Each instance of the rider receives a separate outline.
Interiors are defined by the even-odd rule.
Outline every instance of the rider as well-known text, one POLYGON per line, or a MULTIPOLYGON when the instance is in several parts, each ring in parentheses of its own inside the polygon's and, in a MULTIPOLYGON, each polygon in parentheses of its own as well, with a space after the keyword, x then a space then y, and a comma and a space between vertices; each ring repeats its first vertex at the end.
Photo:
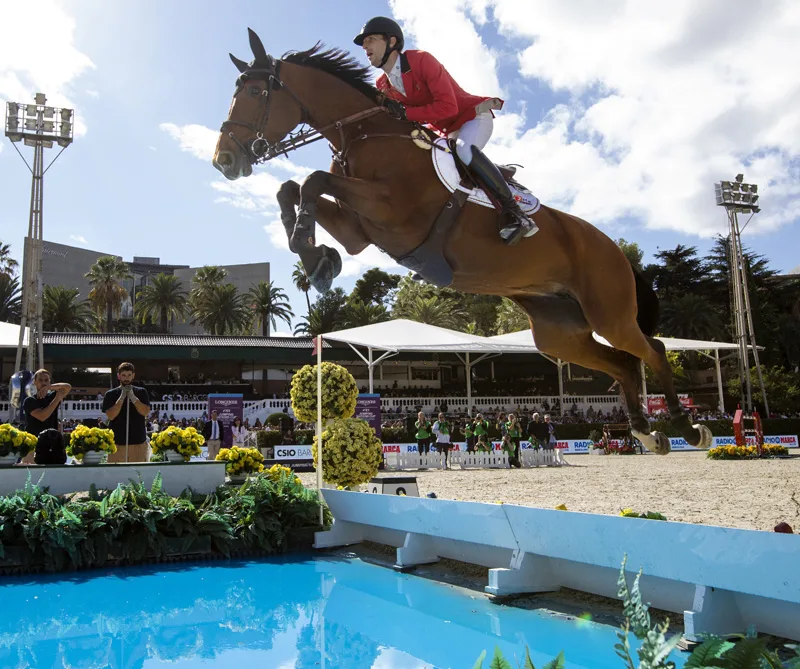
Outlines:
POLYGON ((503 223, 500 228, 500 236, 509 244, 515 244, 524 236, 532 236, 538 229, 534 222, 522 212, 499 169, 481 151, 490 138, 493 130, 493 110, 502 109, 503 101, 498 98, 475 96, 464 91, 435 57, 425 51, 413 50, 403 51, 404 37, 401 28, 394 20, 384 17, 369 19, 353 42, 364 49, 371 64, 384 71, 375 84, 385 95, 383 105, 394 118, 428 124, 455 141, 458 156, 489 194, 502 205, 503 223))

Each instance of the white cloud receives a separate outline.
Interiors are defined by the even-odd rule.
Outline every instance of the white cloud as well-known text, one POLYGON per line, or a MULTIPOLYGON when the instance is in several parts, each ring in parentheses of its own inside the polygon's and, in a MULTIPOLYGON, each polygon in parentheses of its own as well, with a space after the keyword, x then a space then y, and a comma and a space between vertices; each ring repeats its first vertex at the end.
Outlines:
POLYGON ((89 243, 88 242, 84 236, 71 234, 69 237, 72 240, 83 245, 87 245, 89 243))
POLYGON ((88 96, 94 99, 98 99, 100 95, 100 93, 96 90, 91 89, 87 89, 85 92, 87 96, 88 96))
POLYGON ((191 124, 180 126, 170 123, 161 123, 159 127, 177 141, 181 150, 190 153, 201 160, 212 161, 217 141, 219 136, 219 132, 198 124, 191 124))
MULTIPOLYGON (((75 20, 65 12, 61 4, 51 0, 33 0, 28 2, 13 2, 3 3, 0 25, 0 102, 4 103, 10 100, 22 102, 31 101, 35 92, 45 92, 49 105, 75 108, 72 83, 82 74, 95 67, 90 58, 74 45, 75 20)), ((75 135, 82 136, 87 131, 79 109, 76 115, 75 135)))
POLYGON ((152 145, 148 145, 148 149, 154 152, 157 152, 157 148, 156 147, 152 145))
POLYGON ((501 53, 510 53, 524 79, 537 80, 569 100, 546 110, 540 123, 529 123, 523 112, 499 114, 489 152, 496 160, 526 164, 519 178, 547 203, 602 225, 614 225, 620 218, 633 216, 651 229, 670 229, 706 237, 724 230, 725 218, 714 204, 712 183, 743 172, 747 180, 759 183, 764 212, 755 218, 749 229, 768 231, 797 218, 800 207, 800 79, 794 74, 800 58, 800 5, 790 0, 748 7, 746 21, 725 3, 682 0, 666 5, 623 0, 605 3, 564 3, 558 0, 522 3, 517 0, 471 0, 465 4, 448 0, 432 21, 428 4, 417 0, 391 0, 394 13, 417 46, 438 56, 467 91, 490 95, 497 54, 481 41, 477 30, 489 17, 502 39, 501 53))

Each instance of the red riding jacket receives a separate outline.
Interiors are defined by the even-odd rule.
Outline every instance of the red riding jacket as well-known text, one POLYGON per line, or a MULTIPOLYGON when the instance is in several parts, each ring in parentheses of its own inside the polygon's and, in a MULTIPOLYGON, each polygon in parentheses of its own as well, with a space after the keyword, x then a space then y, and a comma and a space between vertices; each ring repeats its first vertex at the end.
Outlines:
POLYGON ((479 113, 502 108, 504 102, 498 98, 477 96, 465 92, 435 57, 425 51, 410 50, 400 53, 401 72, 406 95, 404 96, 390 84, 388 77, 384 72, 376 82, 376 87, 388 97, 402 103, 406 108, 406 116, 408 120, 431 125, 445 135, 459 129, 463 124, 472 119, 479 113))

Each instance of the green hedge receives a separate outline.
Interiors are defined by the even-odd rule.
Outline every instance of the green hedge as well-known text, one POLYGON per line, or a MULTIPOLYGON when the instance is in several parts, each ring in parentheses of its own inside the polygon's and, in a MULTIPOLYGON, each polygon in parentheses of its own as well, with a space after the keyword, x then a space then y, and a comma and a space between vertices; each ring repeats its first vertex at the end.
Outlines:
POLYGON ((256 432, 257 436, 257 445, 259 449, 269 447, 273 447, 281 444, 283 439, 282 433, 278 430, 260 430, 256 432))
MULTIPOLYGON (((318 526, 319 499, 316 491, 304 488, 291 473, 279 475, 276 481, 265 475, 250 478, 242 487, 224 486, 209 496, 193 496, 188 492, 176 498, 164 493, 159 474, 149 491, 140 483, 133 482, 109 492, 90 491, 89 499, 72 500, 54 496, 29 483, 14 495, 0 497, 0 570, 44 570, 53 572, 103 566, 110 562, 134 563, 191 555, 216 554, 228 557, 238 552, 279 553, 291 548, 292 536, 318 526)), ((330 523, 330 514, 326 509, 326 523, 330 523)))
MULTIPOLYGON (((587 439, 593 430, 602 433, 603 423, 585 423, 579 424, 565 423, 556 425, 556 434, 559 439, 587 439)), ((800 435, 800 419, 763 419, 763 426, 766 435, 800 435)), ((386 443, 412 443, 416 441, 414 435, 401 427, 387 427, 382 430, 382 440, 386 443)), ((732 420, 701 421, 711 431, 713 436, 733 436, 732 420)), ((662 432, 669 437, 677 437, 681 436, 670 421, 656 421, 651 424, 653 430, 662 432)), ((453 441, 463 441, 464 437, 462 432, 458 429, 453 432, 453 441)), ((490 428, 490 437, 496 438, 500 436, 496 425, 492 424, 490 428)))

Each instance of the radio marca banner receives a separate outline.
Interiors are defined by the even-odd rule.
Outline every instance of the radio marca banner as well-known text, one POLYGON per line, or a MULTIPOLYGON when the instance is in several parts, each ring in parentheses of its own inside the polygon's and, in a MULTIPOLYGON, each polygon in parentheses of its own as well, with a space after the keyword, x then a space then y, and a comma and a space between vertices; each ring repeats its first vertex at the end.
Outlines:
POLYGON ((222 446, 229 447, 232 445, 232 433, 231 429, 234 419, 238 417, 243 420, 243 394, 208 394, 208 417, 210 418, 212 411, 217 411, 218 415, 218 420, 226 427, 222 446))

